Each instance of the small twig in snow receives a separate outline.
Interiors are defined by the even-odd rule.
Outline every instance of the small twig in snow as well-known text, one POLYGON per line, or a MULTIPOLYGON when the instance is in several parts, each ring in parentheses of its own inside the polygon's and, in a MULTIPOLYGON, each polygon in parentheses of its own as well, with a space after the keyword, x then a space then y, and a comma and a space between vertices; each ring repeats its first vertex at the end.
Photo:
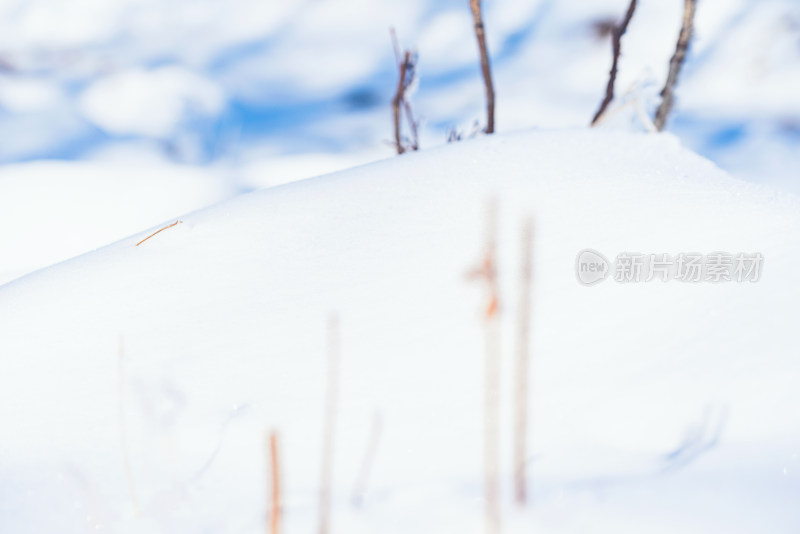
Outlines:
POLYGON ((268 448, 269 476, 268 478, 271 482, 269 489, 270 501, 267 522, 269 526, 268 534, 278 534, 280 525, 280 478, 277 437, 277 433, 273 431, 268 434, 267 441, 268 448))
POLYGON ((390 31, 394 51, 399 73, 396 91, 392 101, 392 105, 394 132, 394 145, 398 155, 410 150, 415 151, 419 149, 418 130, 417 122, 414 118, 411 106, 408 100, 407 93, 409 89, 413 84, 415 76, 416 55, 407 50, 402 54, 394 27, 390 31), (401 131, 402 114, 404 110, 411 137, 410 141, 403 138, 401 131))
POLYGON ((496 204, 493 200, 487 207, 486 223, 485 250, 481 265, 470 273, 470 278, 485 282, 488 300, 484 315, 485 339, 485 347, 484 438, 484 480, 485 502, 485 526, 487 534, 498 534, 500 530, 499 475, 499 411, 500 359, 501 345, 500 341, 499 300, 499 291, 497 275, 497 211, 496 204))
POLYGON ((682 26, 679 35, 675 52, 670 61, 669 71, 666 83, 661 93, 662 101, 655 115, 654 124, 658 132, 663 130, 674 103, 674 89, 693 34, 693 22, 696 9, 696 0, 685 0, 682 26))
POLYGON ((395 144, 398 155, 404 153, 406 149, 401 134, 401 106, 403 102, 405 87, 406 74, 408 65, 410 58, 410 52, 406 51, 403 59, 399 65, 399 75, 397 89, 394 97, 392 101, 392 105, 394 121, 394 132, 395 144))
POLYGON ((474 23, 474 27, 479 49, 482 75, 484 80, 487 102, 487 125, 485 131, 488 134, 493 133, 495 128, 495 94, 491 71, 490 59, 486 42, 485 29, 481 9, 481 0, 470 0, 470 7, 472 12, 474 23))
POLYGON ((177 221, 162 228, 151 234, 136 244, 135 246, 139 246, 140 245, 154 236, 163 231, 173 227, 177 225, 178 224, 184 222, 181 220, 177 220, 177 221))
POLYGON ((612 32, 612 47, 613 53, 612 66, 609 74, 609 78, 604 99, 592 120, 591 126, 595 126, 610 104, 614 97, 614 90, 618 69, 618 63, 621 52, 621 38, 625 33, 635 10, 637 0, 631 0, 625 15, 621 23, 613 27, 612 32))

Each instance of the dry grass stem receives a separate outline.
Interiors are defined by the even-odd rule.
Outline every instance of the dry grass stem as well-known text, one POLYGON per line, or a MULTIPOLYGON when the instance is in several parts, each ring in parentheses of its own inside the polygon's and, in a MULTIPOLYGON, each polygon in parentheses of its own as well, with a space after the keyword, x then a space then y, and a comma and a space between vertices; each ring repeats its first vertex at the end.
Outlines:
POLYGON ((143 239, 134 246, 138 246, 163 231, 173 227, 183 222, 182 220, 178 220, 173 223, 166 226, 158 230, 152 234, 143 239))

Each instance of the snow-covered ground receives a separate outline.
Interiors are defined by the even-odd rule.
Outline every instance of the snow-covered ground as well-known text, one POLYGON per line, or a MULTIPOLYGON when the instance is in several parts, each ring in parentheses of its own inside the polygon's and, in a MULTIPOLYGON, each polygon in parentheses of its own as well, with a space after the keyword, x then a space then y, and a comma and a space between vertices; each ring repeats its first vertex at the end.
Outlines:
MULTIPOLYGON (((101 216, 103 210, 131 213, 129 202, 114 189, 167 206, 175 214, 228 198, 232 194, 304 178, 391 156, 389 105, 397 78, 388 28, 395 27, 403 45, 419 51, 420 84, 413 103, 422 121, 422 147, 442 145, 450 128, 469 133, 475 121, 483 121, 483 92, 467 0, 349 0, 345 5, 330 1, 182 0, 2 0, 0 8, 0 162, 15 166, 0 166, 2 198, 20 208, 27 193, 18 186, 20 173, 28 177, 33 190, 57 179, 62 206, 57 221, 44 225, 54 214, 48 203, 24 202, 25 216, 38 224, 19 224, 17 217, 2 218, 2 227, 14 227, 13 237, 0 230, 0 282, 152 225, 167 215, 142 208, 140 218, 119 225, 101 216), (90 228, 82 221, 98 204, 89 202, 79 165, 87 164, 85 174, 96 175, 97 164, 119 168, 135 167, 129 172, 108 172, 108 190, 90 228), (177 165, 193 167, 178 174, 205 174, 194 191, 166 186, 154 197, 150 181, 138 176, 170 176, 177 165), (52 163, 36 178, 40 159, 67 161, 62 170, 52 163), (216 198, 209 197, 209 181, 218 181, 216 198)), ((678 103, 668 128, 687 146, 742 179, 800 193, 800 133, 800 9, 794 0, 704 0, 698 6, 696 35, 678 88, 678 103)), ((485 17, 498 94, 498 128, 502 133, 535 127, 554 128, 586 126, 604 92, 611 57, 609 37, 596 34, 597 23, 620 18, 628 0, 486 0, 485 17)), ((681 1, 641 0, 624 40, 615 109, 637 102, 653 112, 681 22, 681 1)), ((642 130, 631 105, 626 106, 604 128, 642 130)))
POLYGON ((286 533, 311 531, 316 524, 326 382, 328 318, 337 315, 342 342, 334 455, 333 532, 483 532, 484 288, 465 276, 482 258, 487 201, 496 203, 499 220, 500 315, 502 344, 501 431, 502 531, 523 533, 656 532, 794 533, 800 528, 800 422, 796 342, 800 215, 797 197, 737 180, 681 146, 675 136, 582 130, 497 134, 241 196, 210 208, 171 218, 105 248, 0 286, 0 532, 264 532, 268 485, 264 437, 269 428, 279 432, 286 533), (618 253, 761 253, 765 261, 758 282, 603 282, 587 288, 575 278, 576 253, 588 247, 614 258, 618 253), (511 500, 511 399, 521 228, 528 215, 535 223, 529 460, 532 506, 517 510, 511 500), (376 413, 383 427, 361 507, 350 503, 376 413), (136 246, 146 236, 179 219, 178 223, 136 246))
POLYGON ((467 0, 0 0, 0 532, 264 532, 267 495, 265 432, 274 428, 280 439, 285 533, 311 531, 316 525, 330 316, 338 317, 343 350, 335 442, 333 532, 482 532, 483 526, 483 287, 466 277, 483 255, 486 208, 493 198, 499 213, 502 344, 502 532, 657 532, 794 533, 800 529, 800 418, 793 330, 796 324, 800 163, 800 7, 795 0, 702 0, 667 134, 647 135, 636 109, 653 114, 681 22, 681 1, 641 0, 623 41, 616 100, 600 128, 586 128, 604 93, 611 58, 610 41, 597 29, 621 17, 629 0, 484 0, 485 20, 498 97, 498 135, 445 145, 453 128, 467 137, 486 119, 478 57, 467 0), (745 253, 763 257, 759 282, 621 283, 609 279, 587 288, 575 277, 576 254, 590 247, 613 263, 618 254, 745 253), (511 411, 522 224, 529 215, 535 222, 529 470, 532 504, 520 510, 511 501, 511 411), (419 83, 413 96, 424 152, 393 157, 389 104, 398 76, 388 28, 419 55, 419 83), (361 507, 351 501, 377 421, 382 429, 361 507))

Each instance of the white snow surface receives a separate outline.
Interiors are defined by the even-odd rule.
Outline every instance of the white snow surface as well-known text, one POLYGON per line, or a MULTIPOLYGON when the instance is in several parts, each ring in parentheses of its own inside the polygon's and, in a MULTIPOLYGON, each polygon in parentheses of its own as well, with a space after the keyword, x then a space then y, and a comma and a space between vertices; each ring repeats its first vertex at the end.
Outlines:
MULTIPOLYGON (((480 130, 485 114, 485 95, 468 3, 463 0, 351 0, 345 9, 336 2, 293 0, 0 0, 0 224, 0 283, 117 240, 170 214, 196 209, 239 192, 323 174, 393 155, 390 101, 395 90, 397 71, 388 28, 395 27, 401 46, 419 53, 418 88, 412 101, 423 149, 442 145, 453 128, 465 136, 480 130), (152 181, 140 183, 137 174, 168 177, 178 167, 198 176, 198 191, 167 186, 153 195, 152 181), (29 186, 34 197, 43 183, 56 182, 63 208, 54 222, 50 206, 27 201, 29 186), (109 171, 102 197, 85 189, 82 173, 96 175, 96 166, 137 167, 132 173, 109 171), (95 213, 128 212, 130 224, 116 229, 95 213), (152 218, 138 199, 147 198, 167 211, 152 218), (16 216, 3 217, 7 203, 34 223, 19 224, 16 216), (27 175, 31 184, 5 177, 27 175), (153 165, 140 172, 141 159, 153 165)), ((694 36, 676 91, 676 105, 667 127, 681 142, 741 179, 800 195, 800 46, 800 4, 795 0, 703 0, 698 6, 694 36)), ((497 131, 587 126, 605 92, 611 60, 610 37, 596 33, 597 24, 621 19, 629 0, 508 0, 483 4, 497 93, 497 131)), ((654 115, 682 20, 680 1, 642 0, 624 37, 615 97, 602 129, 637 131, 645 128, 641 117, 654 115)))
POLYGON ((316 528, 327 360, 326 323, 332 313, 340 319, 341 361, 336 429, 332 532, 483 532, 483 287, 465 276, 482 257, 486 203, 498 205, 502 340, 502 530, 521 533, 796 532, 800 529, 800 425, 797 346, 793 332, 798 323, 800 203, 796 197, 736 180, 686 149, 672 136, 584 130, 522 133, 471 140, 245 195, 200 211, 174 217, 109 246, 0 286, 0 532, 263 532, 267 498, 265 432, 279 432, 286 534, 316 528), (758 283, 603 283, 589 288, 578 283, 573 269, 577 252, 589 246, 612 258, 618 253, 761 252, 765 259, 758 283), (521 226, 528 215, 535 223, 529 454, 530 506, 515 508, 511 498, 511 401, 521 226), (350 499, 377 412, 384 427, 362 505, 355 508, 350 499), (136 246, 144 237, 177 220, 183 221, 136 246))
POLYGON ((181 211, 195 210, 234 196, 236 189, 220 170, 172 164, 162 161, 144 161, 140 158, 136 163, 41 161, 0 166, 0 285, 25 274, 108 244, 181 211))

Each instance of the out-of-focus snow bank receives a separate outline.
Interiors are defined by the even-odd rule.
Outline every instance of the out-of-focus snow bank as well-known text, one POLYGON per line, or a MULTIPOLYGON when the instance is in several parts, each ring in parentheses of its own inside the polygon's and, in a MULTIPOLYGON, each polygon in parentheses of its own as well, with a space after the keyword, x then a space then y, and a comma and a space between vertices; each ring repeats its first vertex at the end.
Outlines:
MULTIPOLYGON (((420 86, 413 105, 423 121, 422 142, 425 147, 443 144, 451 127, 469 132, 475 120, 483 120, 483 90, 468 3, 460 0, 350 0, 346 7, 330 1, 186 0, 5 0, 0 9, 0 163, 48 157, 83 159, 99 148, 136 139, 170 141, 152 146, 184 162, 205 162, 240 157, 240 150, 266 146, 277 154, 358 152, 381 149, 391 133, 389 104, 397 76, 388 28, 395 27, 403 45, 419 51, 420 86)), ((695 36, 678 87, 675 114, 669 126, 692 149, 753 181, 780 184, 796 191, 797 166, 782 145, 798 146, 800 75, 800 12, 795 0, 705 0, 698 4, 695 36), (747 152, 744 163, 735 156, 747 152)), ((598 30, 623 16, 628 0, 513 0, 484 3, 486 29, 498 91, 498 131, 535 127, 571 127, 588 124, 604 92, 611 60, 610 37, 598 30)), ((636 100, 653 113, 681 23, 681 2, 641 1, 624 39, 615 104, 636 100)))
POLYGON ((207 209, 173 218, 110 246, 0 287, 0 529, 4 532, 83 532, 88 528, 124 532, 263 532, 266 496, 264 433, 271 427, 280 433, 285 533, 310 531, 316 520, 326 374, 326 322, 330 312, 339 315, 342 348, 335 446, 333 532, 482 532, 483 289, 464 277, 482 256, 485 207, 491 197, 498 207, 502 338, 502 492, 504 532, 796 532, 800 524, 794 505, 800 497, 798 363, 793 333, 798 323, 798 199, 733 179, 668 136, 566 131, 501 135, 465 142, 243 196, 207 209), (588 288, 575 279, 575 254, 589 246, 611 258, 620 253, 761 252, 765 262, 756 283, 604 282, 588 288), (510 505, 510 417, 521 223, 527 215, 535 220, 529 470, 533 504, 521 511, 510 505), (376 412, 382 414, 383 428, 361 508, 350 502, 376 412), (136 247, 137 242, 175 220, 182 221, 136 247))

